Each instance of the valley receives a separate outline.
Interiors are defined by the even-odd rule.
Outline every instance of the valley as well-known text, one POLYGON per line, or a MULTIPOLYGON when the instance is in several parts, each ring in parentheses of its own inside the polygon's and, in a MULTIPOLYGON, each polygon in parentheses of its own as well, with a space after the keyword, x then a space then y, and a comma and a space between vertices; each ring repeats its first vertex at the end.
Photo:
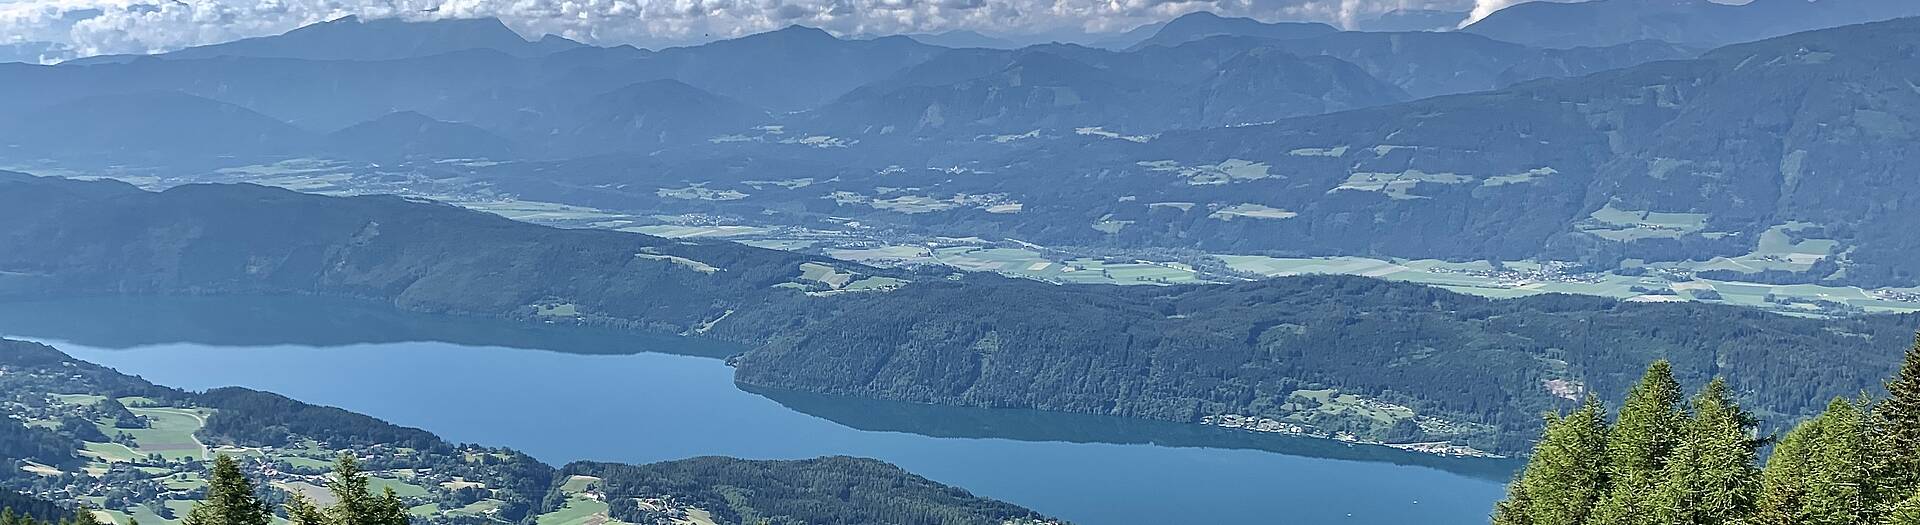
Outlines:
POLYGON ((1170 523, 1605 525, 1732 522, 1920 525, 1920 350, 1912 346, 1920 321, 1920 185, 1920 4, 1907 0, 1587 0, 1572 2, 1351 1, 1259 3, 908 3, 413 2, 405 5, 217 0, 135 5, 0 1, 0 414, 0 525, 817 525, 1155 525, 1170 523))
MULTIPOLYGON (((1794 315, 1829 316, 1920 311, 1920 286, 1867 288, 1809 283, 1774 283, 1739 280, 1738 275, 1770 271, 1804 271, 1834 251, 1833 240, 1800 238, 1789 232, 1814 226, 1798 223, 1765 229, 1753 253, 1735 257, 1718 256, 1704 261, 1653 262, 1628 260, 1615 270, 1603 270, 1564 260, 1457 261, 1346 256, 1289 257, 1089 246, 1050 247, 1010 238, 991 240, 977 235, 943 236, 891 224, 829 218, 824 222, 757 222, 740 215, 693 212, 676 215, 597 208, 587 205, 525 200, 492 181, 432 173, 434 166, 493 166, 493 162, 459 159, 434 160, 427 166, 359 166, 336 160, 296 159, 271 164, 222 169, 213 173, 161 176, 126 167, 100 171, 34 170, 37 174, 122 181, 155 191, 186 184, 250 183, 326 195, 400 195, 445 202, 522 221, 564 228, 597 228, 676 238, 725 240, 763 248, 792 251, 876 266, 910 267, 928 265, 1070 284, 1192 284, 1317 274, 1362 276, 1432 285, 1462 293, 1500 298, 1550 293, 1569 293, 1639 301, 1693 301, 1744 306, 1794 315)), ((1594 213, 1596 224, 1658 229, 1660 225, 1634 226, 1641 217, 1608 208, 1594 213)))

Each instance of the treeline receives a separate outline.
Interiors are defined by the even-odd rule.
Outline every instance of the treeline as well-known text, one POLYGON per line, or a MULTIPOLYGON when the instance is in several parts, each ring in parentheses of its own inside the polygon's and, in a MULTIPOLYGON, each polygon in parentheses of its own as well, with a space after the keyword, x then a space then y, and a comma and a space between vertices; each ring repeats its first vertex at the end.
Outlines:
POLYGON ((95 525, 90 514, 73 512, 52 502, 17 493, 9 490, 0 489, 0 525, 95 525))
MULTIPOLYGON (((676 503, 708 510, 721 523, 749 523, 765 525, 839 524, 944 525, 998 524, 1020 519, 1045 520, 1041 515, 1015 505, 979 497, 959 488, 943 485, 877 460, 836 456, 796 461, 751 461, 718 457, 705 457, 643 465, 576 463, 564 467, 560 480, 572 475, 598 476, 613 519, 631 523, 666 523, 667 517, 638 502, 642 498, 670 496, 676 503)), ((550 498, 564 498, 557 486, 550 498)))
POLYGON ((58 468, 74 467, 81 463, 74 454, 78 443, 76 438, 45 428, 29 426, 16 419, 0 417, 0 461, 9 466, 15 465, 22 461, 31 461, 58 468))
POLYGON ((0 508, 0 525, 101 525, 88 515, 79 514, 57 519, 38 518, 27 514, 16 514, 14 509, 10 507, 0 508))
POLYGON ((1694 524, 1766 525, 1920 525, 1920 340, 1916 340, 1901 368, 1886 385, 1887 397, 1832 398, 1822 413, 1781 435, 1759 432, 1759 420, 1736 402, 1725 381, 1714 378, 1687 403, 1668 363, 1656 361, 1626 397, 1617 416, 1612 419, 1594 396, 1569 413, 1549 416, 1542 439, 1492 516, 1494 525, 1643 525, 1694 524), (1771 444, 1771 454, 1761 463, 1761 450, 1771 444))

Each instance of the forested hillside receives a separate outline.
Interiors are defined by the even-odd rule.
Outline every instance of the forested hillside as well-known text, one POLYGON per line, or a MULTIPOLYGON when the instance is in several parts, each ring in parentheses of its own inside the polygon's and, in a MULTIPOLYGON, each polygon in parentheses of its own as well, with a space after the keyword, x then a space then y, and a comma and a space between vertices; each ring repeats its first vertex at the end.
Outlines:
POLYGON ((549 229, 438 204, 387 197, 331 198, 249 186, 190 186, 152 194, 120 185, 13 176, 0 183, 10 233, 0 238, 0 293, 13 296, 61 294, 303 293, 375 299, 410 309, 709 335, 750 345, 736 361, 738 381, 757 386, 968 406, 1019 407, 1195 422, 1228 415, 1276 418, 1304 425, 1310 432, 1399 442, 1454 441, 1507 452, 1523 449, 1539 422, 1532 416, 1589 392, 1608 395, 1623 391, 1634 371, 1622 364, 1669 358, 1684 377, 1728 376, 1742 400, 1763 413, 1794 419, 1820 410, 1805 399, 1861 391, 1890 369, 1898 348, 1919 321, 1898 315, 1825 320, 1787 317, 1747 309, 1686 303, 1650 304, 1556 295, 1500 301, 1363 278, 1303 277, 1222 286, 1068 287, 988 275, 903 274, 722 242, 688 243, 610 231, 549 229))
POLYGON ((205 479, 220 466, 213 456, 234 456, 278 514, 291 516, 299 510, 278 505, 304 485, 325 485, 333 452, 348 449, 373 482, 402 489, 400 497, 416 523, 513 524, 558 512, 577 517, 609 517, 637 524, 668 524, 695 514, 720 524, 881 523, 973 524, 1053 523, 1034 512, 926 480, 879 461, 841 457, 799 461, 752 461, 713 457, 646 465, 582 464, 556 469, 510 449, 448 443, 425 431, 395 425, 341 409, 311 405, 269 393, 231 387, 200 393, 173 390, 69 357, 46 345, 0 339, 0 421, 27 429, 35 441, 0 440, 0 459, 12 468, 0 474, 0 506, 45 519, 65 512, 15 495, 19 490, 71 505, 80 503, 121 516, 168 519, 172 508, 208 497, 205 479), (99 407, 122 402, 134 404, 135 414, 172 419, 189 413, 198 428, 165 430, 191 434, 192 451, 169 448, 158 431, 109 437, 47 422, 78 421, 90 428, 113 428, 118 423, 99 407), (115 446, 149 454, 110 455, 115 446))

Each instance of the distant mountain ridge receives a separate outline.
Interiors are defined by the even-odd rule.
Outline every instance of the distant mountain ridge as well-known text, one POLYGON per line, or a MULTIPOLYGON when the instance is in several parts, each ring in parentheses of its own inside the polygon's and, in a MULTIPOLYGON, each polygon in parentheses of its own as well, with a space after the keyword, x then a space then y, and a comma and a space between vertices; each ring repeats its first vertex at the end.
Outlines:
POLYGON ((1223 17, 1208 11, 1199 11, 1173 19, 1157 29, 1151 37, 1130 46, 1128 50, 1136 50, 1152 46, 1173 46, 1215 36, 1241 36, 1283 40, 1319 36, 1339 32, 1337 28, 1323 23, 1311 22, 1283 22, 1269 23, 1242 17, 1223 17))
POLYGON ((1404 99, 1406 94, 1339 60, 1322 57, 1299 57, 1267 47, 1216 47, 1197 42, 1175 48, 1155 47, 1123 54, 1074 46, 1040 46, 1004 52, 955 51, 856 91, 812 113, 808 124, 836 132, 863 134, 1015 134, 1042 128, 1112 127, 1115 131, 1152 132, 1168 129, 1240 124, 1375 105, 1404 99))
POLYGON ((1756 0, 1743 5, 1722 4, 1706 0, 1589 0, 1575 3, 1539 2, 1521 3, 1496 12, 1461 30, 1515 43, 1554 48, 1614 45, 1643 40, 1657 40, 1686 45, 1709 47, 1757 40, 1803 31, 1910 16, 1920 16, 1920 3, 1903 0, 1756 0))
POLYGON ((363 19, 354 15, 298 28, 280 35, 244 39, 225 43, 187 48, 158 55, 167 59, 197 59, 219 57, 288 58, 312 60, 387 60, 422 57, 473 49, 489 49, 517 56, 532 57, 579 47, 584 45, 555 35, 546 35, 535 41, 528 41, 496 18, 446 19, 411 21, 393 18, 363 19))

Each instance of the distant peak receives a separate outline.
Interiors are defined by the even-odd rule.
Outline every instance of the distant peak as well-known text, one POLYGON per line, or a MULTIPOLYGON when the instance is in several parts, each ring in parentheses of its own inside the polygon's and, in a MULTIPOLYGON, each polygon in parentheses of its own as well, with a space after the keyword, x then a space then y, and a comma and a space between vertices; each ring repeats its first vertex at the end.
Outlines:
POLYGON ((403 110, 387 114, 375 120, 418 121, 435 120, 414 110, 403 110))
POLYGON ((1175 18, 1176 21, 1183 20, 1193 21, 1212 20, 1218 20, 1226 18, 1219 15, 1213 12, 1204 10, 1190 13, 1175 18))
POLYGON ((795 24, 764 34, 776 36, 783 38, 798 39, 838 39, 824 30, 819 28, 795 24))

